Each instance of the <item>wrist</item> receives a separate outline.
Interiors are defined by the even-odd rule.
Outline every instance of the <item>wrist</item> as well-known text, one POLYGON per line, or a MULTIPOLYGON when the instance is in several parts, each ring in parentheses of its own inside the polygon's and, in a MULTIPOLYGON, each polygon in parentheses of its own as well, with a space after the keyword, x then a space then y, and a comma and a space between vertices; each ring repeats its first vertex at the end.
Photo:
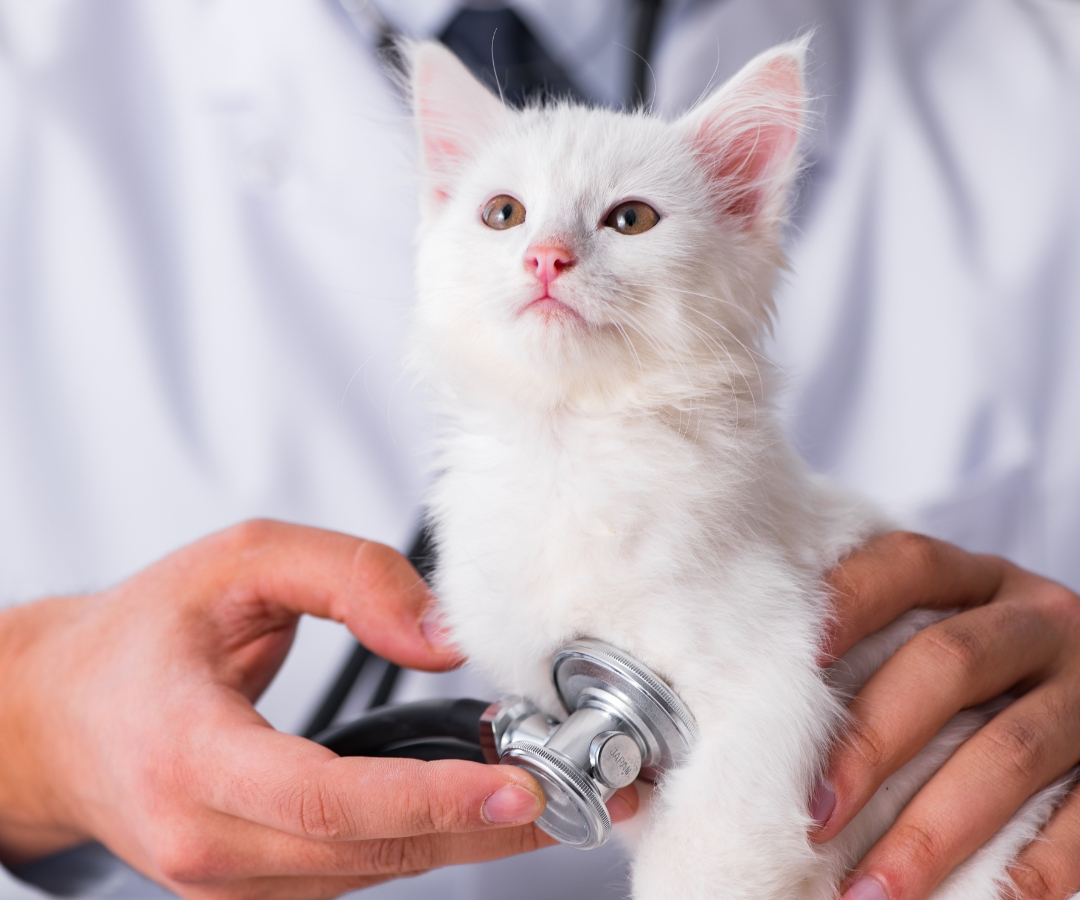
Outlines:
POLYGON ((66 700, 58 687, 57 671, 64 663, 48 650, 60 631, 65 629, 77 598, 54 598, 0 611, 0 682, 5 688, 0 693, 0 862, 11 867, 83 842, 90 837, 65 820, 60 774, 52 760, 60 735, 50 736, 49 723, 66 700))

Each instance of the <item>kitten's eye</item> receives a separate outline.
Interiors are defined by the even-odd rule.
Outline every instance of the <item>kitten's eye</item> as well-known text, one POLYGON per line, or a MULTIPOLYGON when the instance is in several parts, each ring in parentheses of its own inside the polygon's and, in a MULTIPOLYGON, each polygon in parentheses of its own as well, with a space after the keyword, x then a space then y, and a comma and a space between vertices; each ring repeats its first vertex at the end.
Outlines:
POLYGON ((659 215, 652 207, 642 201, 630 201, 619 205, 613 209, 605 221, 605 226, 613 228, 622 234, 631 235, 639 234, 648 230, 655 226, 659 220, 659 215))
POLYGON ((482 215, 482 220, 487 226, 497 230, 504 230, 522 224, 525 220, 525 209, 519 201, 508 195, 499 195, 489 201, 482 215))

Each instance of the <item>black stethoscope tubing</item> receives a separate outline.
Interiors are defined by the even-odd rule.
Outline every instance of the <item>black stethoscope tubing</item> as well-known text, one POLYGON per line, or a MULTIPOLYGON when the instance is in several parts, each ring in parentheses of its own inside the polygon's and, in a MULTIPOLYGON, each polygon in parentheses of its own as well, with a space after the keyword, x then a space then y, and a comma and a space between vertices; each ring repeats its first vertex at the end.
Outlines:
POLYGON ((480 743, 480 719, 490 703, 472 699, 439 699, 387 706, 371 711, 349 723, 329 729, 316 737, 316 741, 342 756, 366 756, 401 757, 425 760, 456 759, 485 762, 480 743))

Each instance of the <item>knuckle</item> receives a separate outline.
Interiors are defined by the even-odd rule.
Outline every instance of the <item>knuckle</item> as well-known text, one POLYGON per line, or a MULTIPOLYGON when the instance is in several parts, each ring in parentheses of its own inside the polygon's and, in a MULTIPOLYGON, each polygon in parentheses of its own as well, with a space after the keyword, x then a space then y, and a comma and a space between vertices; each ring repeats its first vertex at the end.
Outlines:
POLYGON ((366 541, 359 544, 353 559, 354 570, 360 583, 370 590, 376 590, 389 587, 403 586, 418 579, 415 573, 402 555, 387 545, 372 541, 366 541))
POLYGON ((435 862, 431 840, 420 838, 406 838, 380 839, 369 842, 368 847, 369 854, 368 867, 372 874, 395 875, 425 871, 434 867, 435 862))
POLYGON ((962 679, 967 679, 980 672, 986 655, 986 645, 983 636, 974 628, 966 624, 961 617, 949 619, 928 628, 914 637, 911 644, 933 659, 941 660, 962 679))
POLYGON ((284 816, 287 821, 293 821, 298 832, 306 837, 319 840, 338 840, 353 834, 354 828, 349 813, 340 797, 334 792, 319 784, 304 784, 288 794, 284 802, 284 816))
POLYGON ((268 518, 254 518, 232 526, 224 532, 224 536, 231 549, 236 553, 241 554, 258 549, 266 545, 280 527, 280 523, 268 518))
POLYGON ((174 883, 193 885, 207 883, 227 876, 229 869, 228 853, 218 842, 196 838, 171 838, 163 841, 152 851, 152 858, 157 868, 165 878, 174 883))
POLYGON ((1056 878, 1040 869, 1029 865, 1021 865, 1013 868, 1010 874, 1018 897, 1022 900, 1059 900, 1065 896, 1066 892, 1058 889, 1056 878))
POLYGON ((421 780, 411 800, 410 807, 413 811, 413 830, 420 833, 433 833, 459 831, 464 830, 470 822, 467 812, 462 810, 460 802, 454 802, 449 799, 433 784, 426 784, 421 780))
POLYGON ((1044 615, 1052 624, 1069 626, 1071 630, 1075 630, 1080 624, 1080 597, 1062 585, 1055 582, 1043 581, 1036 591, 1037 602, 1044 615))
POLYGON ((894 829, 894 845, 910 864, 903 867, 905 871, 920 870, 927 872, 940 872, 947 868, 946 863, 947 846, 940 831, 930 823, 915 821, 898 823, 894 829))
POLYGON ((398 569, 403 559, 400 553, 387 545, 374 541, 369 541, 364 544, 365 556, 365 564, 369 566, 376 571, 389 572, 398 569))
POLYGON ((1053 733, 1062 733, 1075 734, 1077 724, 1080 720, 1080 695, 1073 689, 1057 689, 1044 692, 1043 699, 1047 718, 1053 733))
POLYGON ((371 843, 371 861, 372 867, 376 873, 387 874, 395 874, 405 871, 405 866, 408 855, 406 839, 380 839, 371 843))
POLYGON ((543 839, 543 833, 533 824, 514 829, 510 829, 507 835, 509 842, 508 852, 512 855, 532 852, 548 845, 543 839))
POLYGON ((882 540, 887 542, 887 549, 906 558, 919 571, 934 570, 940 561, 941 551, 940 546, 937 541, 924 535, 912 532, 899 531, 886 534, 882 540))
POLYGON ((879 769, 888 758, 888 743, 884 735, 870 723, 861 720, 857 720, 852 723, 847 734, 847 742, 856 755, 857 761, 865 768, 871 771, 879 769))
POLYGON ((991 760, 1010 777, 1022 783, 1029 783, 1036 779, 1041 766, 1047 757, 1042 727, 1026 716, 1016 715, 999 722, 995 721, 984 732, 991 760))

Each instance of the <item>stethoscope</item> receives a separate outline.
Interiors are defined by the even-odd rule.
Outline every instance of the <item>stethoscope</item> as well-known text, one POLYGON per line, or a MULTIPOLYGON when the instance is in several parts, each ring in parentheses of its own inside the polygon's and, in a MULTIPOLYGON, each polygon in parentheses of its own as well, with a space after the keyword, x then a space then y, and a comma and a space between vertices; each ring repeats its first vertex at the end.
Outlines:
MULTIPOLYGON (((612 824, 604 802, 616 791, 640 778, 653 781, 683 761, 699 734, 695 718, 670 685, 641 661, 604 642, 586 638, 565 644, 553 655, 550 677, 567 715, 564 719, 546 715, 525 698, 511 697, 494 703, 472 699, 441 699, 386 705, 400 669, 358 644, 303 734, 343 756, 403 757, 423 760, 460 759, 482 763, 516 765, 529 771, 543 788, 548 804, 536 824, 560 842, 579 849, 593 849, 608 840, 612 824), (381 662, 385 666, 366 713, 344 725, 330 726, 365 667, 381 662)), ((422 529, 407 556, 423 577, 429 577, 434 567, 434 549, 427 529, 422 529)))
MULTIPOLYGON (((652 781, 682 762, 698 736, 697 722, 672 688, 647 666, 609 644, 585 637, 562 646, 553 656, 550 676, 567 714, 564 720, 544 714, 526 699, 514 697, 493 703, 470 699, 420 701, 386 706, 401 669, 357 645, 302 734, 343 756, 407 757, 424 760, 453 759, 518 766, 530 772, 541 785, 548 803, 536 824, 561 843, 580 849, 594 849, 609 839, 612 823, 604 802, 617 790, 641 778, 652 781), (362 673, 380 662, 384 667, 365 714, 347 724, 330 727, 362 673)), ((637 6, 631 93, 641 101, 647 96, 649 62, 662 0, 632 0, 637 6)), ((369 3, 338 0, 351 18, 362 14, 377 29, 381 53, 391 52, 397 35, 369 3)), ((434 569, 435 555, 428 530, 422 529, 407 556, 425 580, 434 569)))
POLYGON ((671 687, 650 668, 607 643, 587 638, 566 643, 553 655, 551 679, 568 714, 564 720, 545 714, 527 700, 516 696, 493 703, 470 699, 421 701, 376 709, 350 723, 323 731, 315 740, 342 756, 412 757, 427 760, 453 758, 519 766, 531 773, 543 788, 547 806, 535 824, 562 843, 580 849, 594 849, 609 839, 612 823, 604 802, 617 790, 641 778, 653 781, 683 761, 698 737, 698 723, 671 687))

